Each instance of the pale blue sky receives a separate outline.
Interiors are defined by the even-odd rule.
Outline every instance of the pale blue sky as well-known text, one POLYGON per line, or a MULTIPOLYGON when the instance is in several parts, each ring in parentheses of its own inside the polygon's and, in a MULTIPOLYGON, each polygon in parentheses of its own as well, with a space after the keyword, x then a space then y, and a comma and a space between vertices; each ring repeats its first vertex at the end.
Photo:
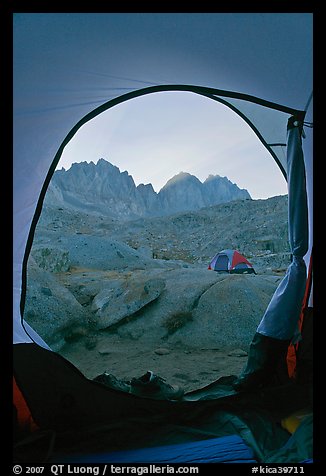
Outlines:
POLYGON ((182 171, 191 173, 204 181, 209 174, 226 176, 241 188, 246 188, 254 199, 266 198, 287 193, 286 182, 277 164, 246 123, 237 115, 228 108, 219 103, 189 92, 163 92, 136 98, 113 107, 86 124, 80 129, 65 149, 58 166, 68 169, 73 162, 87 161, 96 163, 100 157, 119 167, 121 172, 127 170, 137 185, 141 183, 151 183, 157 192, 174 175, 182 171))

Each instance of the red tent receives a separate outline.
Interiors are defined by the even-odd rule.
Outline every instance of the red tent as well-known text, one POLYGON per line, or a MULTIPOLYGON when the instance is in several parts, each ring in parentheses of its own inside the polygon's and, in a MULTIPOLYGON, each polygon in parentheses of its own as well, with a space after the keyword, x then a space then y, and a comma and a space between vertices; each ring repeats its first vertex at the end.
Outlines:
POLYGON ((235 250, 227 249, 228 250, 223 250, 216 254, 211 261, 207 269, 211 269, 215 271, 234 273, 256 273, 252 265, 239 251, 235 250))

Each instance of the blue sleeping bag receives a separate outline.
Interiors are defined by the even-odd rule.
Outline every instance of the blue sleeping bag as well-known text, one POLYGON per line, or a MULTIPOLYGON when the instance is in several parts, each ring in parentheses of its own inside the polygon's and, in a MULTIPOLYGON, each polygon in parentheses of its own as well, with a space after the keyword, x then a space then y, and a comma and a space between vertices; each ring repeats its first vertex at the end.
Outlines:
POLYGON ((170 445, 104 453, 75 456, 64 462, 77 463, 169 463, 173 464, 186 463, 256 463, 253 452, 245 443, 243 439, 237 435, 202 440, 194 442, 170 445))

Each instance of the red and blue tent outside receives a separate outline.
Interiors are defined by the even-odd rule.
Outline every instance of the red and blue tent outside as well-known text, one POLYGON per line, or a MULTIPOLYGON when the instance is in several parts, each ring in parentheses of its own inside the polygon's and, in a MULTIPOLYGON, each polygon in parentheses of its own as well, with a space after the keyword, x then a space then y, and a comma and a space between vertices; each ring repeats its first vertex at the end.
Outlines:
POLYGON ((241 253, 236 250, 227 249, 221 251, 214 256, 209 265, 208 269, 220 272, 239 273, 256 273, 252 265, 241 253))

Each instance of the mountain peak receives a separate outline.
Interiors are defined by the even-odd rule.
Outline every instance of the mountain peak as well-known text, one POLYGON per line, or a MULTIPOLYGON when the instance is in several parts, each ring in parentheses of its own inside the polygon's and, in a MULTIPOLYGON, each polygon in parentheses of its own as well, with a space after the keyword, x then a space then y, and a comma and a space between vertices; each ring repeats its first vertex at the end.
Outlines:
POLYGON ((209 181, 216 180, 225 179, 228 177, 222 177, 219 175, 217 175, 209 174, 207 178, 205 179, 204 183, 207 182, 211 182, 209 181))
POLYGON ((162 187, 161 191, 171 186, 173 186, 178 185, 182 183, 184 184, 188 182, 189 183, 197 183, 201 184, 200 180, 195 176, 187 172, 180 172, 174 176, 166 182, 166 184, 162 187))
POLYGON ((56 171, 50 185, 51 192, 48 197, 48 204, 68 207, 90 212, 94 212, 122 219, 132 219, 149 216, 164 216, 179 212, 197 210, 201 208, 239 199, 251 198, 248 192, 240 189, 227 178, 216 175, 209 175, 203 184, 196 176, 186 172, 180 172, 171 178, 157 194, 154 190, 152 184, 141 184, 136 186, 132 176, 126 171, 121 172, 119 168, 101 157, 96 164, 89 162, 74 163, 69 170, 62 169, 56 171))

